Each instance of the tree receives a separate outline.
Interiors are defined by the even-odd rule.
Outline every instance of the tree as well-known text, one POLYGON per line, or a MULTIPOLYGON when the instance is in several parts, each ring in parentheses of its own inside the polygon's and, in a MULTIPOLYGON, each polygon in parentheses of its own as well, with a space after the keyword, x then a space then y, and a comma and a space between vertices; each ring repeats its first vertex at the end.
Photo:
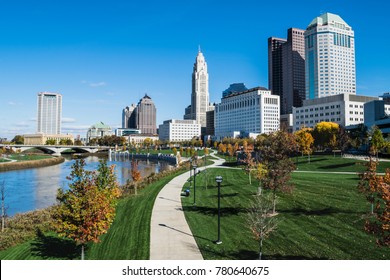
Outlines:
POLYGON ((258 190, 257 195, 261 195, 262 193, 262 184, 265 177, 266 179, 266 177, 268 173, 265 165, 259 162, 260 163, 255 164, 254 169, 255 178, 259 181, 258 190))
POLYGON ((82 141, 80 139, 76 139, 74 142, 74 145, 79 146, 83 145, 82 141))
POLYGON ((376 174, 377 161, 370 160, 367 164, 367 171, 361 175, 361 180, 359 183, 359 190, 365 194, 367 199, 371 204, 371 214, 366 221, 365 226, 365 230, 376 235, 378 244, 382 246, 386 246, 390 247, 390 171, 388 168, 384 176, 380 176, 376 174))
POLYGON ((255 167, 255 160, 252 156, 252 154, 250 150, 249 151, 247 143, 248 142, 244 141, 243 146, 243 153, 244 151, 243 159, 241 159, 241 161, 244 165, 243 170, 248 174, 249 180, 249 184, 251 184, 251 173, 252 171, 255 167))
POLYGON ((332 148, 335 144, 335 140, 339 130, 339 126, 337 123, 329 122, 321 122, 315 125, 313 132, 314 142, 315 146, 325 148, 332 148))
POLYGON ((60 203, 56 207, 53 215, 55 227, 60 236, 68 237, 81 245, 81 259, 84 259, 84 245, 89 242, 99 242, 99 236, 107 232, 108 229, 113 221, 115 214, 115 208, 117 199, 120 195, 120 190, 116 181, 116 176, 114 172, 114 166, 108 168, 105 162, 101 161, 98 168, 98 172, 88 171, 85 170, 85 161, 82 159, 77 161, 73 164, 71 174, 66 178, 72 182, 69 185, 69 189, 65 191, 61 189, 58 190, 57 199, 60 203))
POLYGON ((218 145, 218 150, 220 154, 225 154, 227 149, 225 144, 221 143, 218 145))
POLYGON ((180 156, 183 156, 184 150, 183 146, 182 148, 181 146, 179 150, 180 156))
POLYGON ((311 129, 307 128, 302 128, 294 133, 296 141, 298 145, 300 152, 301 150, 302 156, 307 153, 309 164, 310 162, 310 154, 312 153, 313 149, 314 138, 313 137, 311 133, 311 129))
POLYGON ((271 232, 275 230, 277 225, 277 221, 275 216, 271 214, 272 204, 272 199, 264 194, 259 194, 261 195, 255 196, 247 215, 247 223, 251 232, 255 238, 259 243, 259 260, 262 260, 263 241, 269 236, 271 232))
POLYGON ((370 159, 366 164, 367 168, 365 172, 359 175, 360 179, 358 186, 359 191, 365 195, 367 200, 370 202, 371 206, 371 214, 374 214, 375 192, 376 194, 377 190, 378 182, 379 178, 376 172, 378 162, 370 157, 370 159))
POLYGON ((144 147, 146 147, 149 151, 149 147, 150 147, 152 143, 152 139, 148 137, 144 139, 143 143, 144 147))
POLYGON ((376 156, 378 159, 378 154, 381 149, 385 147, 386 143, 386 142, 381 131, 376 125, 372 126, 370 131, 369 134, 371 138, 370 146, 371 146, 373 152, 376 156))
POLYGON ((217 142, 219 141, 214 141, 213 145, 215 150, 216 149, 217 149, 219 143, 217 142))
POLYGON ((177 149, 174 147, 172 150, 174 156, 177 156, 177 149))
POLYGON ((24 137, 21 135, 16 135, 11 141, 12 143, 17 144, 24 144, 24 137))
POLYGON ((233 157, 234 153, 234 150, 232 144, 228 143, 230 144, 227 144, 227 150, 230 157, 233 157))
POLYGON ((55 139, 47 139, 45 145, 56 145, 57 143, 55 139))
POLYGON ((138 169, 138 162, 133 159, 131 163, 131 176, 134 183, 135 183, 134 186, 135 195, 137 195, 137 182, 138 182, 142 179, 140 171, 138 169))
POLYGON ((291 171, 295 170, 295 164, 289 159, 290 154, 296 151, 297 147, 294 135, 283 131, 278 131, 270 134, 266 137, 264 137, 258 141, 258 149, 260 153, 260 160, 267 172, 267 176, 263 180, 263 184, 264 188, 272 190, 273 198, 273 213, 275 213, 276 203, 276 191, 288 192, 292 191, 293 185, 289 183, 291 171))

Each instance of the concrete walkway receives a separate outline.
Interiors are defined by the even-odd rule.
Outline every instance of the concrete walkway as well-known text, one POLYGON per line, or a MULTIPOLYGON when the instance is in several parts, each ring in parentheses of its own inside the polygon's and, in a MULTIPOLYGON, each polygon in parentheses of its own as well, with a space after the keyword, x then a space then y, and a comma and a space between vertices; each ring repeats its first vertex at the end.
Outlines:
MULTIPOLYGON (((202 260, 203 258, 185 218, 181 203, 181 192, 183 186, 189 177, 189 171, 176 177, 163 187, 157 197, 153 208, 151 220, 150 257, 151 260, 202 260)), ((214 160, 214 164, 206 168, 215 167, 220 165, 225 161, 222 159, 214 160)), ((198 170, 204 170, 203 166, 198 170)))

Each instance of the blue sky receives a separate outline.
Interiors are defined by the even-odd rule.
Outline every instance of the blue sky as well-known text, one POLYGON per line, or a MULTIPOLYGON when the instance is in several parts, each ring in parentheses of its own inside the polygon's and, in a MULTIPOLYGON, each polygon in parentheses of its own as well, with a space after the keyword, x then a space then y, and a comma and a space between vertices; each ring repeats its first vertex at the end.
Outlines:
POLYGON ((101 120, 115 128, 121 126, 121 112, 124 107, 137 102, 146 93, 151 96, 157 106, 157 124, 167 119, 183 117, 185 107, 190 104, 192 67, 200 44, 208 64, 210 100, 219 103, 222 91, 235 82, 243 82, 249 87, 268 86, 267 37, 274 36, 285 38, 288 28, 293 27, 305 29, 312 19, 327 11, 339 15, 355 30, 357 85, 358 94, 377 96, 390 90, 390 32, 388 28, 388 13, 390 5, 387 1, 330 0, 324 1, 258 1, 254 0, 194 1, 114 1, 8 1, 0 0, 0 136, 12 139, 15 134, 34 133, 36 129, 37 93, 43 91, 60 92, 63 96, 63 132, 84 137, 88 127, 101 120))

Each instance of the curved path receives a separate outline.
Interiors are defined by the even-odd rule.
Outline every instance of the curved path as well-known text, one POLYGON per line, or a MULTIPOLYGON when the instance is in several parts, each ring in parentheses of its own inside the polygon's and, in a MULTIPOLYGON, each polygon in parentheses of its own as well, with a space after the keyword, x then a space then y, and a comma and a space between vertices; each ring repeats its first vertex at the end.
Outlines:
MULTIPOLYGON (((189 171, 172 179, 169 183, 165 185, 158 195, 154 204, 151 220, 150 255, 150 260, 202 260, 203 258, 185 218, 181 203, 181 193, 183 186, 189 177, 189 171)), ((206 168, 221 165, 224 161, 223 159, 214 159, 214 164, 206 168)), ((200 167, 199 170, 204 170, 204 167, 200 167)))

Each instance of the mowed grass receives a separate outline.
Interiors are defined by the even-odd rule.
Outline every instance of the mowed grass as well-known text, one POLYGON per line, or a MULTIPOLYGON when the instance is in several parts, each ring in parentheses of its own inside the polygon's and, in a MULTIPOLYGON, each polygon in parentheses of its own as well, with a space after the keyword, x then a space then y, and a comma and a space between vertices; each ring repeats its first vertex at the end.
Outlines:
MULTIPOLYGON (((264 243, 263 258, 268 259, 390 259, 390 249, 376 246, 374 237, 363 230, 364 219, 369 210, 369 206, 362 194, 357 192, 358 176, 354 175, 337 174, 330 176, 326 174, 294 173, 291 177, 296 189, 290 194, 278 193, 277 208, 278 227, 264 243)), ((208 171, 208 189, 205 188, 205 178, 202 173, 197 177, 196 206, 192 206, 193 197, 183 197, 182 200, 187 220, 205 259, 256 259, 258 252, 258 243, 253 237, 246 223, 246 213, 251 201, 257 192, 257 182, 249 183, 248 177, 242 170, 222 169, 210 169, 208 171), (215 181, 216 174, 223 176, 221 191, 221 238, 223 242, 220 246, 213 243, 217 238, 217 189, 215 181)))
MULTIPOLYGON (((327 156, 318 155, 314 155, 310 157, 310 164, 306 155, 304 157, 300 156, 290 159, 295 163, 299 170, 304 171, 309 171, 332 172, 363 172, 367 169, 365 165, 367 161, 348 158, 343 158, 339 156, 335 157, 331 155, 327 156)), ((386 161, 380 161, 376 171, 383 174, 387 168, 390 168, 390 162, 386 161)))
MULTIPOLYGON (((176 173, 163 178, 159 181, 149 185, 136 196, 131 196, 121 199, 117 207, 117 211, 115 219, 107 234, 103 235, 100 243, 92 244, 88 245, 86 251, 86 259, 115 260, 142 260, 149 259, 150 228, 151 214, 155 199, 162 187, 180 173, 176 173)), ((38 236, 33 240, 0 252, 0 259, 26 260, 27 259, 80 259, 81 248, 75 245, 72 241, 66 239, 60 238, 54 233, 47 233, 42 236, 38 236)))

